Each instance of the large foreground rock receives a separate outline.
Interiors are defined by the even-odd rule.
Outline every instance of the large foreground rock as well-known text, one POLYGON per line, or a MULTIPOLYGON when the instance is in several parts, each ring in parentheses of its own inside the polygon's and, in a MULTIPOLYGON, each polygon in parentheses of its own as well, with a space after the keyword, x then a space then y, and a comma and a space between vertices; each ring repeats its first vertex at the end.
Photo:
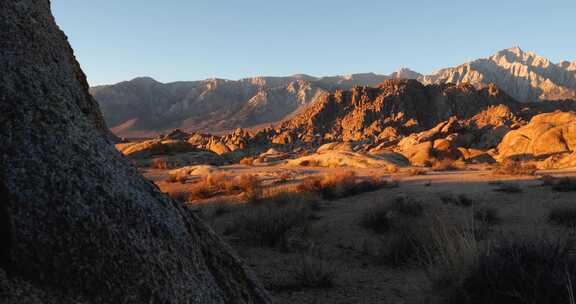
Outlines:
POLYGON ((537 115, 532 118, 529 124, 518 129, 510 132, 505 136, 498 147, 499 157, 503 159, 507 158, 530 159, 534 158, 541 159, 560 154, 569 154, 576 151, 576 114, 571 112, 554 112, 537 115))
POLYGON ((266 293, 227 246, 195 216, 160 192, 154 185, 144 179, 105 138, 106 128, 96 104, 89 94, 86 81, 63 34, 56 26, 50 12, 49 0, 2 0, 0 7, 0 302, 42 303, 265 303, 269 301, 266 293))

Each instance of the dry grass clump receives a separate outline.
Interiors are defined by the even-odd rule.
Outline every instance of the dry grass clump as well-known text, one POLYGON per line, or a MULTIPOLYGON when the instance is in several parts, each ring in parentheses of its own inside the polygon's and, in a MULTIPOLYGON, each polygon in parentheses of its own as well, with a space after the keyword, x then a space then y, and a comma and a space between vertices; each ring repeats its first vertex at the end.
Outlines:
POLYGON ((153 159, 151 167, 155 169, 162 169, 164 170, 169 169, 172 167, 169 162, 163 159, 158 158, 154 158, 156 159, 153 159))
POLYGON ((543 176, 541 180, 542 180, 542 185, 544 186, 548 186, 552 188, 552 190, 560 192, 569 192, 576 191, 576 178, 565 177, 559 178, 554 177, 550 176, 543 176))
POLYGON ((400 196, 395 199, 390 206, 390 211, 396 214, 412 217, 420 217, 424 215, 424 206, 423 202, 404 196, 400 196))
POLYGON ((214 219, 230 213, 238 209, 238 206, 230 203, 226 201, 216 201, 212 202, 198 205, 192 205, 199 208, 201 212, 200 211, 200 216, 205 220, 212 220, 214 219))
POLYGON ((295 175, 290 172, 283 172, 279 174, 278 179, 278 183, 287 183, 295 179, 295 175))
POLYGON ((373 191, 384 188, 398 187, 396 183, 390 182, 382 178, 374 176, 363 180, 359 180, 354 171, 344 171, 344 172, 332 174, 327 174, 323 176, 315 176, 306 178, 298 187, 298 191, 303 192, 310 192, 317 193, 325 199, 335 199, 360 194, 360 193, 373 191))
POLYGON ((165 181, 165 182, 170 183, 174 183, 178 182, 178 177, 175 175, 168 175, 168 176, 165 181))
POLYGON ((576 258, 572 253, 573 249, 573 242, 565 238, 560 237, 553 239, 540 238, 522 239, 516 238, 500 242, 489 248, 480 252, 472 266, 464 270, 462 280, 452 287, 449 293, 449 303, 471 304, 480 303, 506 304, 515 303, 537 303, 542 304, 565 303, 574 303, 573 283, 576 279, 576 258))
POLYGON ((415 218, 423 216, 424 212, 424 206, 422 202, 411 198, 403 197, 399 197, 390 203, 380 203, 364 212, 360 220, 360 225, 366 229, 371 230, 377 233, 384 233, 390 230, 393 226, 393 221, 401 217, 410 217, 415 218))
POLYGON ((255 159, 252 157, 246 157, 242 158, 239 162, 240 164, 249 166, 253 166, 254 164, 255 159))
POLYGON ((426 175, 428 171, 422 168, 417 168, 416 167, 408 169, 407 174, 411 176, 415 176, 426 175))
POLYGON ((377 262, 384 265, 396 267, 404 266, 410 263, 418 263, 418 258, 421 254, 421 244, 418 243, 419 240, 413 229, 404 229, 387 238, 383 238, 381 241, 380 247, 377 253, 377 262))
POLYGON ((259 206, 259 205, 263 205, 271 207, 284 208, 288 207, 293 208, 309 209, 313 211, 317 211, 322 209, 321 200, 316 194, 308 192, 286 192, 280 192, 268 197, 261 196, 247 201, 248 204, 259 206))
POLYGON ((243 174, 236 178, 229 184, 227 184, 227 188, 232 191, 237 190, 243 192, 246 198, 250 199, 259 198, 262 194, 262 188, 261 184, 259 180, 256 176, 249 174, 243 174))
POLYGON ((295 234, 303 228, 307 222, 313 218, 313 211, 319 210, 321 206, 318 197, 309 193, 301 193, 288 192, 284 193, 280 193, 272 197, 264 198, 255 202, 243 204, 238 215, 233 219, 231 223, 227 228, 225 233, 236 235, 238 238, 248 243, 259 246, 276 247, 283 249, 288 249, 288 245, 289 236, 295 234))
POLYGON ((398 267, 412 263, 426 267, 434 281, 445 281, 463 271, 470 263, 476 252, 477 242, 473 233, 470 229, 461 223, 456 222, 452 219, 437 212, 433 212, 425 217, 407 217, 394 229, 396 233, 382 239, 381 245, 377 255, 378 262, 386 265, 398 267))
POLYGON ((180 191, 176 191, 178 192, 171 192, 167 194, 174 200, 180 203, 185 203, 188 199, 188 195, 186 192, 180 191))
POLYGON ((219 195, 231 195, 243 193, 248 197, 256 197, 260 195, 262 190, 261 184, 256 176, 247 174, 241 175, 235 178, 231 178, 224 173, 217 173, 208 175, 192 185, 189 191, 189 200, 191 201, 205 199, 219 195))
POLYGON ((498 184, 497 188, 493 189, 493 191, 505 193, 511 193, 509 194, 516 193, 520 193, 523 191, 520 187, 519 185, 510 183, 502 183, 498 184))
POLYGON ((227 231, 231 231, 237 236, 244 241, 259 246, 288 248, 288 236, 290 231, 306 222, 308 214, 307 210, 296 208, 274 208, 267 206, 259 206, 245 209, 239 216, 235 218, 230 227, 227 231))
POLYGON ((478 221, 482 224, 492 225, 500 223, 501 219, 499 215, 499 213, 497 209, 492 207, 483 206, 478 208, 474 211, 474 219, 478 221))
POLYGON ((475 201, 464 194, 460 194, 456 196, 452 194, 443 194, 439 196, 441 200, 444 204, 450 204, 455 206, 464 207, 469 207, 475 204, 475 201))
POLYGON ((460 168, 456 166, 454 160, 449 159, 445 159, 434 163, 431 170, 440 172, 447 171, 453 171, 460 170, 460 168))
POLYGON ((319 167, 321 163, 317 160, 302 160, 299 164, 299 166, 308 167, 319 167))
POLYGON ((186 175, 175 175, 169 174, 167 178, 166 177, 165 182, 170 183, 176 183, 178 182, 184 184, 188 181, 188 176, 186 175))
POLYGON ((548 217, 548 222, 552 224, 557 225, 573 228, 576 227, 576 207, 558 207, 550 210, 548 217))
POLYGON ((302 287, 311 288, 326 288, 333 287, 338 276, 338 270, 336 267, 324 260, 306 255, 302 260, 300 264, 295 268, 294 273, 295 283, 302 287))
POLYGON ((469 222, 450 218, 440 213, 436 213, 426 218, 426 222, 414 227, 420 248, 420 252, 419 262, 426 267, 427 273, 434 285, 441 288, 449 286, 454 286, 461 282, 469 269, 475 265, 478 259, 481 249, 480 245, 477 239, 472 226, 469 222))
POLYGON ((501 175, 524 176, 530 176, 535 174, 537 170, 536 166, 534 164, 524 163, 520 161, 509 160, 505 160, 505 161, 494 169, 492 173, 496 175, 501 175))
POLYGON ((384 233, 390 230, 392 224, 391 223, 390 211, 389 207, 383 204, 380 204, 365 211, 361 217, 360 224, 365 229, 371 230, 377 233, 384 233))

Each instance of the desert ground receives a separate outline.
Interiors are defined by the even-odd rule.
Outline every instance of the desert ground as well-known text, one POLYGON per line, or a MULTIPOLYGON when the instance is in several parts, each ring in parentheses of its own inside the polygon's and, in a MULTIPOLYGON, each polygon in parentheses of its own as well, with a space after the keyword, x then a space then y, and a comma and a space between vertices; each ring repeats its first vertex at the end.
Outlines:
POLYGON ((263 190, 257 204, 243 193, 231 195, 216 195, 212 198, 188 200, 188 192, 205 179, 206 175, 190 175, 186 181, 169 180, 171 169, 140 168, 144 176, 151 180, 163 191, 183 200, 238 252, 272 294, 276 303, 432 303, 455 297, 449 282, 442 287, 440 276, 451 276, 450 280, 458 280, 471 260, 491 244, 506 240, 571 238, 571 223, 551 221, 551 212, 573 208, 576 193, 549 186, 552 179, 576 176, 576 169, 542 170, 526 175, 495 175, 493 165, 470 165, 438 171, 428 168, 403 168, 393 173, 386 170, 343 167, 332 168, 291 166, 281 162, 274 164, 250 165, 235 164, 217 167, 198 166, 198 172, 214 176, 218 174, 232 178, 240 176, 255 176, 263 190), (298 186, 312 176, 334 177, 353 174, 356 180, 377 179, 387 182, 382 188, 343 197, 324 199, 320 196, 304 196, 298 186), (283 201, 278 208, 287 208, 283 204, 311 204, 305 207, 308 211, 298 215, 306 218, 279 232, 274 232, 279 239, 283 233, 286 239, 281 242, 266 244, 252 241, 261 230, 250 228, 245 236, 237 221, 247 220, 252 225, 266 226, 275 213, 255 215, 264 204, 273 209, 279 201, 283 201), (424 242, 426 247, 442 237, 444 245, 452 243, 456 248, 430 249, 430 252, 421 252, 402 242, 402 236, 415 228, 450 234, 442 236, 421 236, 409 242, 424 242), (445 265, 436 265, 427 254, 451 256, 445 265), (372 225, 365 220, 371 215, 378 214, 379 210, 385 210, 383 229, 378 222, 383 220, 376 215, 372 225), (406 211, 398 207, 398 201, 404 202, 406 211), (450 253, 443 251, 450 249, 457 251, 450 253), (293 193, 283 198, 284 193, 293 193))

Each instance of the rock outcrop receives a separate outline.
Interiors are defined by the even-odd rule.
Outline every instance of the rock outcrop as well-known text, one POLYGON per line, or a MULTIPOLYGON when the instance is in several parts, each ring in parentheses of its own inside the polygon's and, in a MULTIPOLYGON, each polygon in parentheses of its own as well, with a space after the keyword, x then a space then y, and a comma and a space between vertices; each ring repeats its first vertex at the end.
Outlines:
POLYGON ((510 158, 517 159, 543 159, 554 156, 571 154, 576 151, 576 113, 570 112, 554 112, 534 116, 527 125, 506 134, 502 141, 498 146, 499 157, 502 159, 510 158))
POLYGON ((0 274, 1 303, 268 303, 269 298, 244 265, 224 243, 192 213, 163 194, 151 183, 145 180, 106 139, 106 127, 96 103, 89 94, 86 80, 63 33, 58 29, 50 13, 49 0, 6 0, 0 2, 0 137, 0 274))
POLYGON ((469 85, 435 85, 425 86, 415 80, 398 80, 385 80, 378 88, 356 87, 347 91, 338 91, 323 97, 300 114, 282 124, 275 135, 277 143, 291 143, 297 141, 359 141, 363 140, 377 142, 396 139, 401 136, 430 129, 453 116, 459 119, 468 119, 491 106, 502 104, 516 108, 517 102, 493 85, 479 90, 469 85))

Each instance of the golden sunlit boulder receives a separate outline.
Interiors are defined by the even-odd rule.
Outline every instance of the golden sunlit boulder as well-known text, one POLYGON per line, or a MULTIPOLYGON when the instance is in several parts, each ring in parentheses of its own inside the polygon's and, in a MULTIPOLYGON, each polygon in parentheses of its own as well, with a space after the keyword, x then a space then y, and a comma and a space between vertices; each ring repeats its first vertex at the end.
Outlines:
POLYGON ((499 157, 501 159, 511 158, 526 159, 534 158, 541 159, 558 154, 569 154, 576 150, 576 114, 571 112, 555 112, 551 113, 546 113, 534 116, 528 124, 516 130, 507 133, 498 147, 499 157))

